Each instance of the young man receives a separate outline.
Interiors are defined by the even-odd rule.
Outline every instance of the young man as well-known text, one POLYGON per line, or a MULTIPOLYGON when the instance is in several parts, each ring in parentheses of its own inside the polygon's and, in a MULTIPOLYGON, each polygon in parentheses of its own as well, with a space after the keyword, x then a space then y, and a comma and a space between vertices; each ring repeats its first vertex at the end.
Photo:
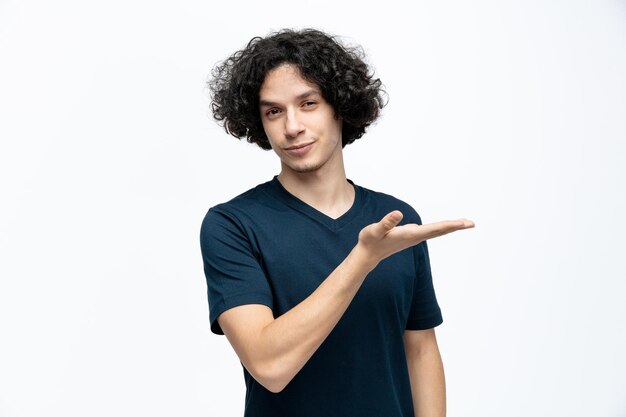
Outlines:
POLYGON ((329 35, 311 29, 299 31, 284 30, 263 38, 253 38, 247 46, 216 67, 210 85, 215 119, 222 121, 227 132, 276 153, 282 166, 279 175, 209 210, 201 226, 201 246, 208 291, 212 332, 225 335, 243 364, 246 386, 245 417, 406 417, 445 416, 445 388, 443 367, 433 329, 443 321, 433 288, 426 239, 474 226, 470 220, 447 221, 424 225, 413 207, 391 196, 361 187, 346 177, 341 150, 361 136, 383 108, 381 81, 372 77, 358 50, 346 48, 329 35))

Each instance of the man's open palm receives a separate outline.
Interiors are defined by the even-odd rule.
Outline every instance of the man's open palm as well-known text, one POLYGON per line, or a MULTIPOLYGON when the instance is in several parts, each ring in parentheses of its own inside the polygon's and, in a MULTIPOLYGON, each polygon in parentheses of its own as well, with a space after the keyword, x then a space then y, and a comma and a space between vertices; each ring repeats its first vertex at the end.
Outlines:
POLYGON ((360 231, 358 244, 374 259, 380 261, 395 253, 412 246, 416 245, 425 240, 444 235, 455 231, 474 227, 474 223, 470 220, 464 219, 443 221, 422 225, 415 224, 415 223, 398 226, 403 216, 400 211, 394 210, 386 215, 380 222, 371 224, 365 227, 360 231))

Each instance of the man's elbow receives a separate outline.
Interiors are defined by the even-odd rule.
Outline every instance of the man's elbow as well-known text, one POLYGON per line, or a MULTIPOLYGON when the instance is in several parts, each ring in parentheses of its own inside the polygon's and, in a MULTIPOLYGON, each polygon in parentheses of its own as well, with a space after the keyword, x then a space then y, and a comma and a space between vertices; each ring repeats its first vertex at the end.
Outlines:
POLYGON ((254 370, 254 372, 250 372, 257 382, 269 391, 273 393, 280 393, 286 387, 293 377, 287 371, 280 363, 272 362, 274 363, 267 363, 261 366, 257 366, 254 370))

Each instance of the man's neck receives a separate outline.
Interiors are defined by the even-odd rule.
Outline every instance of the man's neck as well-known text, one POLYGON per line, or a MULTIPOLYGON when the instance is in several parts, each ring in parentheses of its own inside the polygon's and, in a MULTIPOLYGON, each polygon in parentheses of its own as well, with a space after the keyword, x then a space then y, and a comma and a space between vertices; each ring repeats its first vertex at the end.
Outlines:
POLYGON ((353 186, 348 182, 343 167, 334 174, 320 172, 316 171, 303 173, 297 173, 283 169, 278 176, 278 179, 287 191, 309 205, 321 212, 334 219, 339 217, 351 208, 353 204, 355 196, 355 191, 353 186))

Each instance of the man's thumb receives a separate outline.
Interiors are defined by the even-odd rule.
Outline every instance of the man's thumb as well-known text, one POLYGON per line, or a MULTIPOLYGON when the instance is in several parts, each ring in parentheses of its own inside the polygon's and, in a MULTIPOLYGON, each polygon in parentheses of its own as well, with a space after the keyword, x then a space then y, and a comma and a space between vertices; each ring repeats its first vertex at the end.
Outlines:
POLYGON ((390 230, 394 227, 402 220, 403 216, 402 212, 398 210, 394 210, 386 215, 381 221, 385 233, 390 230))

